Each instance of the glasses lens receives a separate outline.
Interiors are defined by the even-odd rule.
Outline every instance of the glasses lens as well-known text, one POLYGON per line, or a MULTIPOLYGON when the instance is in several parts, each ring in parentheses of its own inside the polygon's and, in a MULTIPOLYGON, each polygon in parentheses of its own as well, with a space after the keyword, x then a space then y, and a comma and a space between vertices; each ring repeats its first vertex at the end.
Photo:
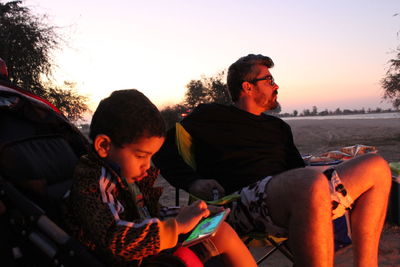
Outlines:
POLYGON ((273 86, 275 85, 274 79, 272 75, 270 76, 269 77, 270 81, 270 85, 273 86))
POLYGON ((267 75, 265 78, 261 78, 252 80, 249 82, 254 83, 260 81, 265 80, 269 81, 270 85, 273 86, 275 85, 274 79, 272 75, 267 75))

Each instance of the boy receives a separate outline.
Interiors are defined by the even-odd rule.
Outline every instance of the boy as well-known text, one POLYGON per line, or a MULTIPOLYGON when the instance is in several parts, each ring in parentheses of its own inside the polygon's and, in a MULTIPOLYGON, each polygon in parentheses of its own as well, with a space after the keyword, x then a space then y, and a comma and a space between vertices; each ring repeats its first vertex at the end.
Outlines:
MULTIPOLYGON (((159 210, 158 200, 161 194, 161 188, 152 188, 153 183, 158 174, 156 170, 150 168, 151 157, 156 153, 164 142, 165 126, 158 109, 140 92, 132 89, 116 91, 101 101, 93 116, 90 128, 90 137, 93 143, 91 152, 86 156, 82 157, 75 170, 73 186, 67 200, 67 210, 66 223, 71 233, 94 252, 105 257, 108 264, 117 265, 142 266, 155 259, 160 251, 176 246, 180 234, 188 233, 203 217, 207 217, 210 213, 205 202, 199 201, 188 207, 183 207, 175 218, 160 220, 163 212, 159 210)), ((224 223, 215 236, 191 248, 205 260, 220 253, 224 262, 231 266, 256 266, 251 254, 228 224, 224 223)))

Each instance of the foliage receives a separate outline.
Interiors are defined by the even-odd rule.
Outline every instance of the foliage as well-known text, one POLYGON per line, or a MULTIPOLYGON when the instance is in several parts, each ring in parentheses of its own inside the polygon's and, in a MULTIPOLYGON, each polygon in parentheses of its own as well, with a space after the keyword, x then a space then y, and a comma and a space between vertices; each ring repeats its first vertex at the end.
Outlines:
POLYGON ((304 109, 303 112, 299 114, 297 110, 294 110, 293 113, 287 113, 273 114, 280 117, 286 117, 307 116, 317 116, 338 115, 343 115, 360 114, 373 113, 390 112, 394 112, 393 110, 389 109, 383 110, 382 108, 376 107, 378 108, 374 109, 369 108, 366 112, 365 108, 358 109, 349 110, 351 109, 346 109, 342 110, 339 108, 337 108, 333 111, 326 109, 322 111, 318 112, 318 108, 314 105, 311 112, 309 109, 304 109))
POLYGON ((394 108, 399 109, 400 107, 400 47, 398 47, 396 52, 396 56, 395 58, 390 60, 389 63, 390 65, 385 77, 381 80, 381 84, 384 90, 385 90, 384 95, 384 99, 390 99, 394 108))
POLYGON ((203 77, 199 80, 191 80, 187 85, 187 91, 185 94, 184 104, 187 108, 192 109, 198 105, 202 103, 207 103, 214 102, 224 104, 230 104, 231 100, 228 92, 226 83, 222 80, 225 78, 225 71, 221 71, 214 76, 208 77, 203 77))
POLYGON ((214 76, 208 77, 203 76, 200 80, 192 80, 186 85, 187 91, 186 91, 184 100, 182 103, 172 106, 168 106, 162 109, 161 113, 166 123, 168 128, 172 127, 175 123, 179 121, 189 113, 190 113, 193 108, 200 104, 214 102, 222 104, 230 104, 231 100, 229 94, 226 83, 223 81, 225 78, 225 71, 221 71, 214 76))
POLYGON ((44 98, 54 104, 69 120, 74 121, 82 120, 83 118, 82 114, 88 110, 88 107, 86 103, 89 99, 85 96, 79 95, 76 91, 75 87, 75 83, 64 81, 64 88, 57 86, 48 86, 44 94, 44 98))
POLYGON ((51 82, 52 74, 52 70, 54 66, 52 52, 59 47, 62 40, 60 36, 57 32, 57 28, 46 24, 46 15, 40 16, 32 14, 30 9, 23 6, 21 1, 12 1, 10 2, 0 3, 0 56, 7 64, 10 80, 17 85, 44 98, 50 97, 48 100, 54 104, 70 118, 80 118, 81 114, 89 108, 85 103, 87 98, 79 95, 75 92, 71 92, 67 89, 62 89, 56 86, 51 82))
POLYGON ((51 74, 51 69, 52 65, 50 52, 54 49, 58 47, 59 39, 54 27, 48 26, 43 23, 44 19, 31 14, 29 9, 21 6, 21 1, 13 1, 4 4, 0 2, 0 56, 7 62, 10 79, 18 85, 32 92, 40 95, 44 93, 44 89, 41 83, 41 75, 43 74, 47 76, 51 74))
POLYGON ((175 123, 180 121, 183 117, 187 115, 188 112, 191 112, 184 105, 179 104, 172 106, 168 106, 164 108, 160 111, 163 118, 164 118, 167 128, 168 129, 175 125, 175 123))

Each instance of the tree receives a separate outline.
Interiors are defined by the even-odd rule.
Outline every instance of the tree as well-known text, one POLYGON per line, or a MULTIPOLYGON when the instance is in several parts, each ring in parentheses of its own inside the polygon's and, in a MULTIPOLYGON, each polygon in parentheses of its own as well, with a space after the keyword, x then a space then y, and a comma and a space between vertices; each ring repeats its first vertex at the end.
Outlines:
POLYGON ((185 94, 184 104, 189 108, 192 109, 198 105, 197 104, 214 102, 224 104, 230 104, 231 102, 226 83, 223 80, 225 76, 225 71, 221 71, 214 76, 208 77, 203 77, 199 80, 191 80, 187 85, 187 91, 185 94))
POLYGON ((332 113, 335 115, 341 115, 343 113, 341 109, 339 108, 338 108, 332 113))
POLYGON ((185 94, 184 104, 188 106, 188 107, 193 108, 202 103, 207 103, 209 98, 207 94, 208 88, 206 88, 202 80, 191 80, 187 86, 186 85, 187 90, 185 94))
POLYGON ((226 83, 223 81, 225 77, 225 72, 221 71, 214 76, 208 77, 202 76, 202 78, 198 80, 192 80, 186 85, 187 89, 183 103, 172 106, 168 106, 162 109, 161 113, 166 123, 168 128, 172 127, 175 123, 179 121, 189 113, 190 113, 192 109, 199 105, 197 104, 214 102, 224 104, 230 104, 231 100, 229 94, 226 83))
POLYGON ((400 107, 400 47, 397 48, 396 56, 395 58, 390 60, 389 63, 390 65, 387 72, 386 71, 386 76, 381 80, 381 84, 384 90, 384 99, 392 100, 391 101, 394 108, 399 109, 400 107))
POLYGON ((318 114, 318 109, 315 105, 314 107, 313 105, 312 110, 310 115, 315 116, 318 114))
POLYGON ((311 116, 311 113, 309 109, 304 109, 301 115, 302 116, 311 116))
POLYGON ((52 78, 52 72, 54 65, 52 56, 52 52, 59 47, 62 40, 55 27, 46 24, 46 15, 40 16, 32 14, 30 9, 23 6, 21 1, 13 1, 0 4, 0 57, 7 62, 10 80, 17 85, 44 98, 51 96, 49 100, 62 111, 66 112, 66 116, 75 120, 82 118, 82 113, 89 109, 85 103, 87 98, 79 95, 75 92, 71 92, 67 89, 62 89, 54 85, 52 78))
POLYGON ((165 122, 168 129, 175 125, 175 123, 179 121, 191 111, 189 110, 188 110, 186 106, 179 104, 172 106, 168 106, 162 109, 160 112, 165 122))
POLYGON ((69 120, 73 121, 77 121, 82 118, 82 114, 88 110, 88 107, 86 103, 88 99, 86 96, 79 95, 76 91, 75 87, 76 83, 64 81, 64 87, 62 88, 58 86, 53 86, 49 85, 44 93, 44 98, 54 104, 69 120))

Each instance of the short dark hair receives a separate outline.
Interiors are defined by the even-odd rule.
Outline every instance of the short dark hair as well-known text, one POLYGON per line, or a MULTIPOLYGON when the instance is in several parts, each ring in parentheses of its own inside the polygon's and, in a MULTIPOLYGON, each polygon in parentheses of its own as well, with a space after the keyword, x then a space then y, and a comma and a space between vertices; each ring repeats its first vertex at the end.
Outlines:
POLYGON ((132 143, 143 137, 164 137, 166 133, 166 129, 164 121, 157 107, 142 93, 134 89, 114 91, 111 95, 100 102, 92 118, 89 136, 93 142, 95 137, 100 134, 104 134, 110 137, 112 143, 120 148, 125 144, 132 143))
POLYGON ((237 101, 240 95, 242 88, 242 82, 249 81, 255 79, 259 73, 257 65, 263 65, 269 68, 273 68, 274 64, 271 58, 264 56, 260 54, 257 55, 253 54, 248 55, 240 58, 229 67, 227 77, 227 86, 233 102, 237 101))

